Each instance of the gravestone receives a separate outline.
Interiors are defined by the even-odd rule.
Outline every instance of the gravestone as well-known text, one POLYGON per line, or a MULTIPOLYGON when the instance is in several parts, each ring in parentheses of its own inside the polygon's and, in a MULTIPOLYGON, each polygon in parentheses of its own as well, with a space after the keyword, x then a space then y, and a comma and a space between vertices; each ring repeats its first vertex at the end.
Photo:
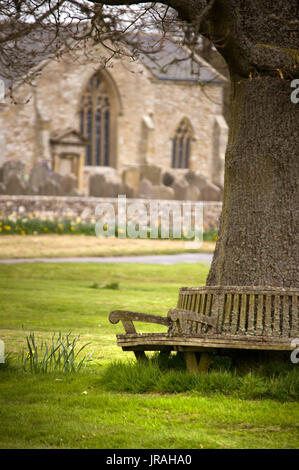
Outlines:
POLYGON ((62 196, 66 196, 70 194, 73 190, 77 188, 77 178, 73 175, 64 175, 60 186, 60 195, 62 196))
POLYGON ((137 190, 138 186, 140 182, 140 168, 136 166, 128 168, 127 168, 123 170, 122 175, 122 180, 124 184, 129 184, 133 188, 134 194, 137 190))
POLYGON ((136 196, 137 198, 150 199, 153 197, 153 186, 151 182, 148 179, 144 178, 140 183, 137 190, 136 196))
POLYGON ((182 179, 183 180, 176 180, 173 185, 172 187, 174 191, 174 199, 177 200, 186 200, 186 195, 188 187, 188 184, 186 180, 182 179))
POLYGON ((31 168, 29 176, 28 187, 34 191, 35 191, 37 187, 38 189, 44 185, 46 181, 50 176, 50 171, 49 167, 45 164, 41 162, 36 164, 31 168))
POLYGON ((124 195, 126 195, 127 198, 133 198, 134 196, 134 190, 132 186, 128 183, 122 183, 120 186, 119 194, 124 195))
POLYGON ((170 187, 160 184, 161 185, 156 185, 152 187, 153 191, 152 193, 153 195, 153 199, 158 199, 173 200, 174 198, 174 189, 170 187))
POLYGON ((58 183, 54 180, 50 178, 48 179, 47 179, 43 186, 40 187, 40 193, 41 195, 54 196, 58 196, 60 192, 60 187, 58 183))
POLYGON ((89 195, 93 197, 102 197, 105 192, 106 188, 106 179, 104 174, 94 174, 90 176, 89 181, 89 195))
POLYGON ((203 201, 220 201, 222 197, 222 193, 221 189, 217 186, 210 182, 207 182, 203 185, 202 185, 200 193, 202 202, 203 201))
POLYGON ((5 184, 7 182, 9 178, 12 174, 17 175, 23 178, 24 171, 25 167, 25 164, 19 160, 15 159, 11 159, 4 162, 2 166, 2 180, 5 184))
POLYGON ((163 175, 162 181, 165 186, 172 186, 174 184, 175 180, 175 178, 173 174, 169 172, 165 172, 163 175))
POLYGON ((22 178, 19 174, 9 173, 8 178, 6 185, 6 194, 11 195, 24 195, 25 193, 25 184, 22 178))
POLYGON ((162 169, 160 166, 151 164, 143 164, 140 166, 141 174, 141 179, 146 179, 150 181, 153 185, 157 185, 161 184, 162 180, 162 169))
POLYGON ((195 202, 200 200, 200 192, 199 188, 195 185, 193 184, 189 184, 187 188, 185 198, 186 196, 186 200, 195 202))

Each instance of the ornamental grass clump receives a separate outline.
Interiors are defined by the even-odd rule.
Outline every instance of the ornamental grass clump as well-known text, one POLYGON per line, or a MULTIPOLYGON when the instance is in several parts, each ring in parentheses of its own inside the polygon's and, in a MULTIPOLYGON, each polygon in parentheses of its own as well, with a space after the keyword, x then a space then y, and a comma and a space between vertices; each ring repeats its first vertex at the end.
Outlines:
POLYGON ((43 341, 38 345, 35 339, 34 333, 31 333, 26 337, 27 347, 23 349, 20 355, 20 362, 22 367, 26 372, 37 373, 59 372, 64 373, 74 373, 86 367, 87 363, 91 361, 92 353, 88 356, 84 356, 79 359, 79 355, 89 343, 87 343, 80 347, 78 347, 79 335, 71 338, 71 333, 67 333, 64 337, 60 331, 57 336, 53 334, 50 343, 43 341))

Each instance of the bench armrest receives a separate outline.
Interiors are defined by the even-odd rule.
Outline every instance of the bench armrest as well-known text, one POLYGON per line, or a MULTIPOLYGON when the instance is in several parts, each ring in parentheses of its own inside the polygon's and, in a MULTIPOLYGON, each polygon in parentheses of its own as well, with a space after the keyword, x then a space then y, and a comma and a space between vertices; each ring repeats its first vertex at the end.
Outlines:
POLYGON ((151 323, 161 324, 169 327, 173 323, 169 317, 164 317, 148 314, 137 312, 116 310, 111 312, 109 316, 109 320, 112 324, 116 324, 120 321, 122 321, 126 334, 132 334, 136 333, 136 330, 133 321, 138 321, 142 322, 151 323))
POLYGON ((217 324, 217 318, 214 316, 209 316, 201 314, 187 310, 175 308, 173 308, 168 311, 168 317, 173 323, 178 322, 181 330, 183 334, 188 334, 189 329, 187 321, 190 321, 205 324, 216 330, 217 324))

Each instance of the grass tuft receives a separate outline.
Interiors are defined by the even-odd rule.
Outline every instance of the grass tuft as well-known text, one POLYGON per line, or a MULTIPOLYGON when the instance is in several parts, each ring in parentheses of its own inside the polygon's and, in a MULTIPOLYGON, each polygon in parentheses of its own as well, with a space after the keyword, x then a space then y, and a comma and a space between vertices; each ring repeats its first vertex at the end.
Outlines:
POLYGON ((103 289, 118 290, 120 289, 119 282, 113 282, 109 283, 101 284, 94 282, 91 286, 91 288, 96 289, 103 289))
POLYGON ((168 366, 165 359, 162 361, 155 355, 145 363, 131 362, 112 362, 105 370, 101 380, 104 387, 108 390, 133 393, 175 393, 194 392, 204 395, 220 394, 229 395, 243 399, 273 399, 281 401, 295 400, 299 398, 299 372, 295 367, 269 377, 267 370, 242 373, 222 362, 220 358, 212 364, 211 372, 199 375, 188 372, 184 367, 183 363, 179 364, 181 359, 170 356, 168 366))
POLYGON ((83 368, 85 368, 88 362, 91 361, 91 356, 85 356, 79 360, 78 357, 82 351, 89 343, 85 344, 78 349, 78 341, 80 336, 71 337, 71 333, 67 333, 64 337, 60 331, 57 337, 55 333, 52 336, 50 343, 44 341, 37 345, 34 333, 30 333, 26 338, 27 348, 23 348, 19 357, 19 362, 24 371, 34 373, 43 373, 54 372, 73 373, 78 372, 83 368))

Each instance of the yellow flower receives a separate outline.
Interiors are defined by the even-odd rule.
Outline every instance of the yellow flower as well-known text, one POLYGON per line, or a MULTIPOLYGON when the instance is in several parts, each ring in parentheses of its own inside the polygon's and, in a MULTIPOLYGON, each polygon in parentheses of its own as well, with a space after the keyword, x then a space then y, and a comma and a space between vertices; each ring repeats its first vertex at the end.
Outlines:
POLYGON ((25 231, 23 229, 21 232, 22 235, 26 235, 25 231))
POLYGON ((79 216, 78 218, 77 216, 76 221, 77 224, 81 222, 81 218, 79 216))
POLYGON ((48 231, 48 228, 46 227, 44 227, 43 231, 46 232, 48 231))
POLYGON ((61 231, 62 230, 64 229, 63 225, 60 223, 59 222, 58 227, 61 231))
POLYGON ((2 231, 2 227, 0 227, 0 233, 2 231))
POLYGON ((8 231, 11 230, 11 226, 6 225, 5 224, 4 229, 8 231))
POLYGON ((75 229, 75 227, 71 226, 70 229, 72 231, 76 230, 75 229))

